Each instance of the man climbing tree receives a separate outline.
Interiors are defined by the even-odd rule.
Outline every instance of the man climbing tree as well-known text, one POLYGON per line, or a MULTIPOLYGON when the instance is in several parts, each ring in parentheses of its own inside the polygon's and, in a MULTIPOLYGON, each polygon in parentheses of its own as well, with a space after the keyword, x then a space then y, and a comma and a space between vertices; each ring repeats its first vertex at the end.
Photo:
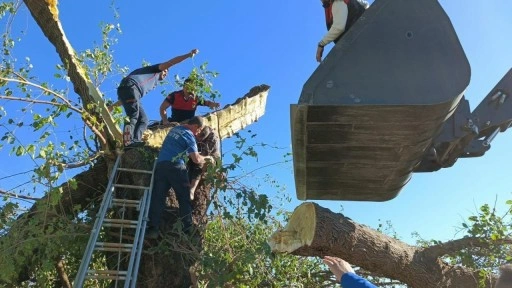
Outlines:
POLYGON ((126 113, 129 118, 129 122, 125 123, 123 137, 124 147, 136 147, 143 146, 142 136, 148 125, 148 119, 140 101, 143 96, 155 88, 158 82, 164 80, 168 73, 169 68, 187 59, 192 57, 200 51, 194 49, 186 54, 178 56, 162 63, 136 69, 123 79, 117 90, 119 102, 114 103, 114 106, 122 104, 126 113))

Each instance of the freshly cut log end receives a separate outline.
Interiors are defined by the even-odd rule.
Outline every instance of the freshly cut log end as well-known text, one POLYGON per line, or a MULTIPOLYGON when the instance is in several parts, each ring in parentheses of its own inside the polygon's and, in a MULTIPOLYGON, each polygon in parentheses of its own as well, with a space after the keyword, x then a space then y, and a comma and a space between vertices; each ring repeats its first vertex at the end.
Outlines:
POLYGON ((304 203, 296 208, 290 218, 288 223, 285 228, 274 233, 273 234, 268 241, 269 246, 273 252, 282 253, 290 253, 299 248, 306 246, 310 246, 313 240, 316 228, 316 206, 312 203, 304 203))

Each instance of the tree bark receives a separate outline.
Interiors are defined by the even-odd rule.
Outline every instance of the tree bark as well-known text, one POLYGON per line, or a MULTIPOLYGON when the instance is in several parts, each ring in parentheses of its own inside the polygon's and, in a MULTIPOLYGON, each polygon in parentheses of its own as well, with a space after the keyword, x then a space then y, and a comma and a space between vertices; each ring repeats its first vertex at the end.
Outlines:
MULTIPOLYGON (((286 227, 282 230, 275 232, 269 240, 269 244, 274 252, 287 253, 302 256, 313 256, 322 257, 327 255, 340 257, 353 264, 377 275, 401 281, 411 287, 420 288, 443 287, 454 287, 477 288, 481 277, 477 271, 458 266, 449 265, 441 260, 439 256, 431 257, 428 249, 412 246, 390 237, 370 228, 355 222, 341 214, 333 212, 314 203, 304 203, 295 209, 286 227)), ((486 283, 487 287, 491 287, 491 279, 481 279, 486 283)))

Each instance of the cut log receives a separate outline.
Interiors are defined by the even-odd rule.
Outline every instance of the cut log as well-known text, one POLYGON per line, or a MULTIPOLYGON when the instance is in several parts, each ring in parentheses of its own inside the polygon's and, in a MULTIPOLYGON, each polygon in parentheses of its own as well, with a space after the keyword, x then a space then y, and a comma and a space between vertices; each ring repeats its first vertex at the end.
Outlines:
MULTIPOLYGON (((479 287, 478 282, 481 277, 478 272, 459 266, 448 265, 439 258, 429 256, 425 249, 409 245, 401 241, 388 236, 366 226, 357 223, 339 213, 335 213, 314 203, 306 202, 296 208, 285 228, 274 233, 268 241, 273 252, 282 253, 289 253, 300 256, 313 256, 322 257, 327 255, 339 257, 375 275, 397 280, 416 288, 447 287, 479 287)), ((490 279, 483 279, 490 288, 491 283, 490 279)))

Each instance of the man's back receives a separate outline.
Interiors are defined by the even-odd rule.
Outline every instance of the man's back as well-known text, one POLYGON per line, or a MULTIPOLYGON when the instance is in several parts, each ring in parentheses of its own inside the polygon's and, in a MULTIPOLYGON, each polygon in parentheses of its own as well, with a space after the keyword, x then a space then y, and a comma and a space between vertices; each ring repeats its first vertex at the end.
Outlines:
POLYGON ((157 162, 168 161, 173 162, 177 164, 184 164, 187 158, 189 153, 197 152, 197 146, 194 135, 190 130, 185 127, 180 125, 175 127, 170 130, 163 143, 158 157, 157 162))

